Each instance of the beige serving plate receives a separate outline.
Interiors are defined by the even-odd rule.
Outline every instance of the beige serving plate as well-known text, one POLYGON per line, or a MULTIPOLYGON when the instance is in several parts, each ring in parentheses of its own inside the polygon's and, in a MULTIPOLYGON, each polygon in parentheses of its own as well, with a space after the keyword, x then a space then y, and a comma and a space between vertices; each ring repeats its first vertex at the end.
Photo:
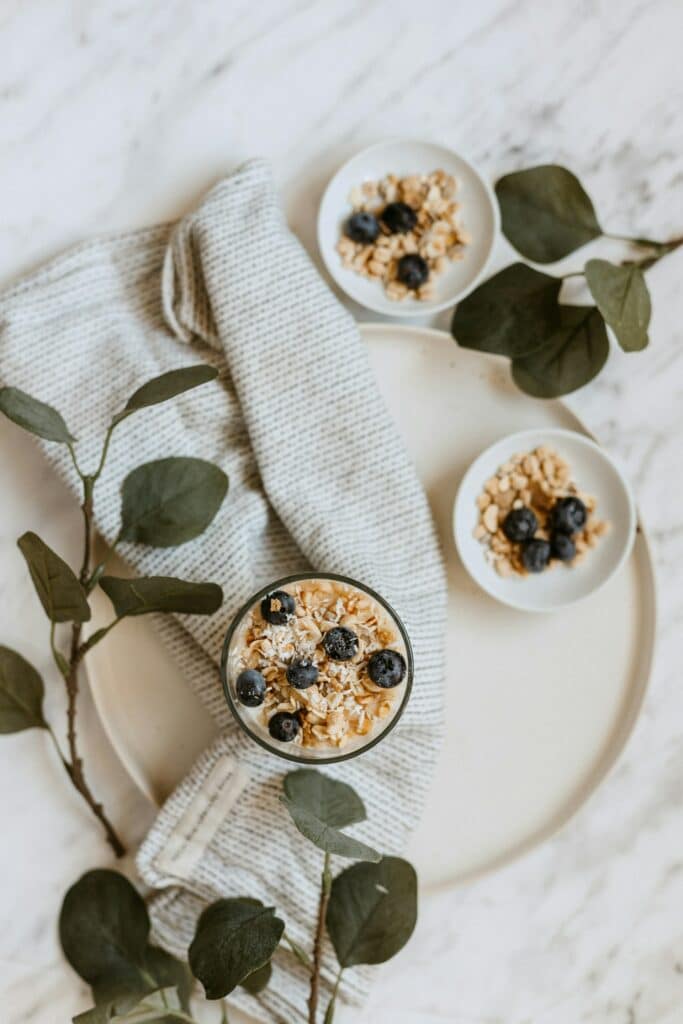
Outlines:
MULTIPOLYGON (((613 765, 636 721, 650 675, 655 635, 655 594, 651 556, 641 528, 629 559, 599 592, 557 613, 538 616, 514 610, 490 598, 466 575, 454 547, 451 522, 454 497, 464 472, 477 454, 501 436, 527 428, 559 427, 586 432, 575 416, 560 401, 544 402, 527 398, 511 385, 504 363, 459 349, 446 333, 418 327, 385 324, 361 326, 381 389, 428 493, 446 559, 449 591, 446 696, 446 740, 423 820, 409 851, 424 886, 453 884, 505 863, 553 833, 578 810, 613 765)), ((135 782, 156 803, 161 803, 215 733, 213 723, 188 688, 146 618, 123 622, 106 642, 92 650, 89 669, 93 696, 109 737, 135 782)))

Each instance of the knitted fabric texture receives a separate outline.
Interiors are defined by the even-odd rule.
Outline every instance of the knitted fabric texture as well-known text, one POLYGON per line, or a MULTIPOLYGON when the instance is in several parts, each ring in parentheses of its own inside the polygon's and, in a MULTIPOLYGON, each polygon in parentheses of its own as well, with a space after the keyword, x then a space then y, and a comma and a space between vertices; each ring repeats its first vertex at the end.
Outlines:
MULTIPOLYGON (((356 787, 365 802, 369 819, 353 832, 385 853, 400 853, 419 818, 441 738, 446 583, 427 501, 381 398, 355 323, 326 287, 285 224, 266 163, 252 160, 213 188, 197 209, 178 223, 88 242, 66 252, 0 296, 0 382, 19 387, 60 409, 77 438, 80 466, 94 467, 108 421, 140 384, 164 371, 203 360, 220 369, 220 378, 196 391, 130 417, 114 431, 107 467, 96 491, 97 529, 110 542, 118 533, 121 480, 139 463, 171 455, 203 457, 220 465, 231 481, 227 498, 209 529, 199 538, 172 550, 126 545, 120 550, 135 572, 220 582, 226 595, 222 609, 212 617, 160 617, 154 621, 189 682, 221 726, 221 734, 166 803, 138 855, 138 866, 145 883, 164 890, 151 907, 153 924, 160 943, 184 956, 205 902, 222 896, 249 895, 276 907, 294 941, 309 948, 317 910, 322 854, 296 832, 278 798, 287 764, 250 741, 235 724, 224 701, 217 667, 224 635, 234 613, 257 589, 284 575, 307 570, 337 572, 361 580, 385 596, 405 622, 415 653, 415 685, 407 710, 392 734, 368 754, 324 770, 356 787), (164 852, 217 766, 233 765, 242 780, 240 791, 208 840, 175 870, 164 852)), ((291 1021, 302 1015, 309 981, 290 953, 277 952, 271 986, 256 999, 239 988, 231 999, 260 1019, 291 1021)), ((64 446, 40 442, 47 458, 75 492, 80 486, 64 446)), ((356 968, 346 974, 340 998, 358 1003, 367 991, 368 969, 356 968)), ((323 982, 329 987, 333 955, 328 947, 323 982)), ((335 872, 347 866, 336 857, 335 872)))

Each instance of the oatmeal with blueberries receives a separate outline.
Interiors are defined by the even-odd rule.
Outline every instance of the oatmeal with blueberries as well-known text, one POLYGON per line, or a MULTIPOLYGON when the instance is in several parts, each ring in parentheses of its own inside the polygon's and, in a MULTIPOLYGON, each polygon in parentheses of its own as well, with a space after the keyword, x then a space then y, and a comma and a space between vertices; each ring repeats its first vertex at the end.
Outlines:
POLYGON ((382 731, 399 709, 407 680, 409 658, 401 631, 388 609, 364 590, 349 582, 325 578, 303 579, 270 592, 249 610, 238 627, 229 655, 228 670, 236 699, 276 741, 315 749, 344 748, 347 744, 362 745, 377 731, 382 731))

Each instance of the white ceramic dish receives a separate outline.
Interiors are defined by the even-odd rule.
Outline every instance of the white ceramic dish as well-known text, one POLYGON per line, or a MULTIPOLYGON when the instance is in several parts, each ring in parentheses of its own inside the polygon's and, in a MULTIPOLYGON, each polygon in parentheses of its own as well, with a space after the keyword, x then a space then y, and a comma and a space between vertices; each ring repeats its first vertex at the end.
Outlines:
POLYGON ((376 144, 358 153, 339 169, 329 183, 321 201, 318 217, 318 242, 322 257, 330 274, 339 286, 356 302, 374 311, 393 317, 421 316, 434 313, 456 303, 475 287, 485 272, 499 227, 498 206, 490 186, 470 163, 447 147, 434 143, 409 140, 395 140, 376 144), (458 183, 457 201, 461 204, 463 224, 471 236, 463 261, 450 263, 447 270, 436 279, 436 298, 425 302, 410 298, 398 302, 388 298, 381 283, 364 277, 343 266, 336 250, 344 222, 351 212, 349 197, 352 188, 367 180, 376 180, 391 172, 401 176, 413 173, 428 173, 439 168, 456 176, 458 183))
POLYGON ((613 459, 591 439, 574 431, 548 428, 518 432, 501 439, 478 456, 465 474, 454 503, 453 530, 458 551, 468 573, 487 593, 512 607, 527 611, 545 612, 556 611, 595 592, 617 572, 630 553, 635 537, 637 518, 630 487, 613 459), (473 536, 479 518, 476 501, 488 479, 514 454, 528 452, 541 445, 548 445, 567 461, 580 488, 596 498, 598 517, 610 522, 610 530, 595 549, 589 551, 582 564, 572 569, 560 565, 535 576, 502 578, 485 558, 484 546, 473 536))
MULTIPOLYGON (((427 491, 445 556, 448 584, 446 737, 422 821, 408 850, 425 887, 457 883, 503 864, 552 834, 580 808, 614 763, 636 722, 650 674, 655 634, 655 600, 652 564, 645 534, 639 529, 631 555, 600 591, 556 614, 526 615, 490 598, 465 572, 452 540, 452 506, 458 485, 474 457, 500 437, 524 428, 584 430, 578 420, 560 401, 532 402, 510 383, 507 363, 458 348, 448 334, 422 328, 384 324, 361 327, 383 395, 427 491)), ((124 620, 88 657, 92 693, 110 739, 134 778, 155 802, 161 803, 216 731, 206 712, 185 686, 146 618, 124 620)), ((93 629, 102 622, 100 608, 95 608, 93 629)), ((103 609, 110 618, 109 602, 102 596, 103 609)))

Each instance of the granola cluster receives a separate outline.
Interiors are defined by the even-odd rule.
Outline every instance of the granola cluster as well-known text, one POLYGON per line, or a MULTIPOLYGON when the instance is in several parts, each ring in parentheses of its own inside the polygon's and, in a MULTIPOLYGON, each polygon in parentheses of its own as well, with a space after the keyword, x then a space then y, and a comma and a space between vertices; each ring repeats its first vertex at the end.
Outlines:
POLYGON ((596 517, 596 499, 581 491, 573 479, 568 463, 548 446, 540 446, 529 452, 513 455, 486 483, 477 500, 479 520, 473 534, 485 547, 488 558, 500 576, 527 575, 529 567, 524 558, 524 544, 510 538, 510 523, 507 518, 512 510, 524 510, 537 525, 526 543, 544 542, 550 550, 544 568, 554 566, 560 560, 573 567, 581 563, 587 553, 609 529, 609 523, 596 517), (585 521, 582 526, 565 533, 560 529, 562 544, 558 544, 554 521, 558 517, 555 511, 571 498, 578 499, 574 504, 585 508, 585 521), (566 546, 568 536, 574 547, 565 558, 561 549, 566 546))
POLYGON ((350 202, 354 212, 347 222, 337 249, 344 265, 365 276, 382 282, 388 297, 400 301, 410 295, 421 300, 431 300, 435 294, 435 277, 444 272, 449 262, 463 259, 465 247, 470 240, 468 233, 459 224, 459 204, 455 199, 457 180, 443 170, 438 169, 429 174, 413 174, 400 178, 391 173, 379 181, 367 181, 351 190, 350 202), (375 222, 376 227, 364 232, 353 231, 354 216, 366 213, 368 223, 375 222), (415 214, 402 223, 390 215, 398 207, 406 207, 415 214))
POLYGON ((306 748, 343 748, 350 742, 368 736, 377 724, 390 716, 403 687, 385 688, 374 683, 368 673, 368 663, 373 653, 388 650, 405 655, 405 648, 398 630, 388 612, 369 596, 350 584, 322 578, 302 580, 287 587, 284 593, 293 599, 293 610, 280 625, 267 622, 258 604, 247 615, 239 637, 232 671, 235 677, 247 670, 254 670, 266 680, 262 704, 252 710, 258 721, 274 735, 272 727, 275 716, 295 716, 299 726, 292 741, 306 748), (357 637, 353 657, 340 661, 330 656, 324 643, 325 635, 340 626, 357 637), (289 684, 286 671, 294 664, 317 668, 316 682, 301 689, 289 684))

